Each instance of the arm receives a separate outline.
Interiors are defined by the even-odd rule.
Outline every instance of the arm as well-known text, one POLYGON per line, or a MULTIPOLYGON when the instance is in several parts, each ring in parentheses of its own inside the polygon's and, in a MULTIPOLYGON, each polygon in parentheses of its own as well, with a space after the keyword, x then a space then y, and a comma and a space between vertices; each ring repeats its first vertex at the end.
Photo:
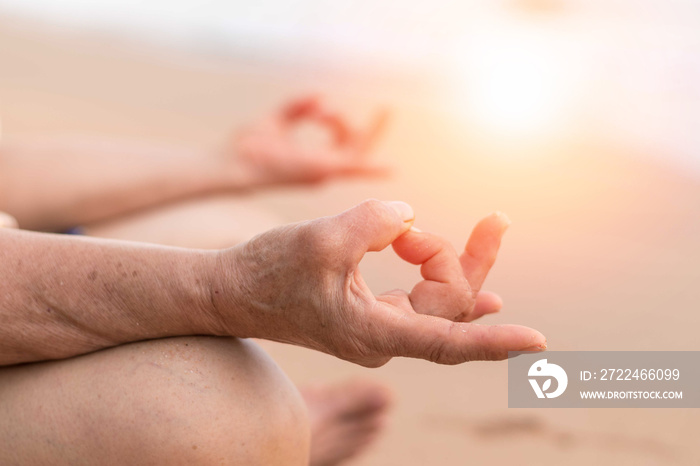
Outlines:
POLYGON ((178 335, 203 334, 264 338, 308 347, 368 366, 380 366, 396 355, 454 364, 476 359, 505 359, 510 351, 545 349, 545 337, 535 330, 515 325, 484 326, 470 323, 483 314, 497 311, 501 304, 490 295, 477 292, 495 257, 505 225, 502 216, 489 216, 477 226, 460 258, 450 245, 435 236, 409 230, 414 216, 407 204, 369 201, 338 215, 280 227, 234 248, 211 253, 199 251, 0 229, 0 365, 67 357, 131 341, 178 335), (364 282, 357 267, 365 252, 382 250, 391 244, 403 259, 419 264, 424 278, 410 293, 395 291, 374 297, 364 282))
POLYGON ((23 228, 33 230, 59 231, 78 225, 82 225, 171 201, 244 186, 245 181, 234 177, 224 178, 219 160, 202 151, 125 142, 71 138, 35 141, 4 141, 0 147, 0 209, 12 214, 23 228))
POLYGON ((127 342, 176 335, 217 333, 215 322, 211 321, 208 275, 212 269, 214 254, 209 252, 87 238, 29 232, 20 230, 0 229, 0 365, 63 358, 81 354, 127 342))
POLYGON ((261 121, 241 130, 222 149, 200 150, 135 143, 81 138, 34 141, 4 141, 0 147, 0 209, 16 217, 21 227, 32 230, 59 231, 177 200, 221 192, 232 192, 276 184, 317 182, 334 176, 380 174, 383 169, 371 165, 365 155, 383 127, 384 117, 380 116, 367 131, 352 129, 340 115, 326 108, 318 99, 310 98, 293 102, 280 111, 261 121), (295 126, 305 119, 320 124, 334 135, 334 141, 326 146, 312 147, 297 140, 295 136, 295 126))

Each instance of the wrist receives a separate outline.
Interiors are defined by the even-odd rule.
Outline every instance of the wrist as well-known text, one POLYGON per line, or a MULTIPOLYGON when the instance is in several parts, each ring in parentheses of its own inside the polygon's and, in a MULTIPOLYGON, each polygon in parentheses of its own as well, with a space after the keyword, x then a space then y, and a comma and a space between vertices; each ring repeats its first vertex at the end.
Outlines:
POLYGON ((243 280, 244 271, 239 260, 241 253, 241 246, 213 252, 207 259, 207 273, 204 282, 206 283, 208 300, 206 323, 208 329, 207 333, 245 338, 259 336, 254 329, 255 324, 250 307, 251 300, 245 296, 248 289, 243 280))
MULTIPOLYGON (((212 289, 211 282, 216 264, 216 251, 200 250, 180 250, 182 255, 176 261, 177 265, 171 272, 174 276, 167 280, 171 288, 165 292, 168 297, 163 304, 155 306, 157 310, 156 315, 160 316, 151 322, 152 326, 144 328, 150 338, 174 335, 228 335, 223 326, 212 300, 212 289), (165 325, 163 319, 167 319, 168 334, 159 334, 165 325)), ((135 306, 137 315, 150 314, 153 309, 140 310, 135 306)))

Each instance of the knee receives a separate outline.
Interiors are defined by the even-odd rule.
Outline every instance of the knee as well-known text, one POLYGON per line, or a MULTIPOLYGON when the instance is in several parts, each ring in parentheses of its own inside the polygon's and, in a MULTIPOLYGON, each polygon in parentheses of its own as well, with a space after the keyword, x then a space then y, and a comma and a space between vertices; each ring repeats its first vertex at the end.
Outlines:
POLYGON ((310 438, 306 408, 296 388, 269 357, 253 342, 233 338, 190 337, 166 339, 129 345, 121 350, 130 353, 128 358, 118 358, 132 369, 125 383, 117 384, 131 392, 131 398, 123 405, 127 410, 122 427, 138 432, 137 447, 147 449, 147 455, 164 464, 307 464, 310 438))

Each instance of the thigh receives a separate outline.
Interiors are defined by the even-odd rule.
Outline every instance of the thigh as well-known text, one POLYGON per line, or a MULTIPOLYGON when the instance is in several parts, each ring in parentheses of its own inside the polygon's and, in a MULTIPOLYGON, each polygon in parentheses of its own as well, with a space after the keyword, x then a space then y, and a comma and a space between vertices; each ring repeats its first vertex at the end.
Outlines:
POLYGON ((305 407, 295 388, 269 357, 252 342, 231 338, 201 337, 183 337, 133 343, 65 360, 9 367, 0 370, 0 464, 303 464, 308 464, 308 424, 305 407))

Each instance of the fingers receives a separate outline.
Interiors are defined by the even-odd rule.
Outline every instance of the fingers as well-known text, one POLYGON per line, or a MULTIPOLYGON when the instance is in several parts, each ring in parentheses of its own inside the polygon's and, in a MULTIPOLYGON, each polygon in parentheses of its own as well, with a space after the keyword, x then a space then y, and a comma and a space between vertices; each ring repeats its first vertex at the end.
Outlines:
MULTIPOLYGON (((413 264, 421 264, 421 274, 425 280, 417 284, 410 293, 410 301, 416 312, 445 318, 455 321, 472 321, 486 314, 497 312, 502 308, 502 299, 493 293, 485 292, 477 293, 470 287, 472 279, 479 288, 495 259, 503 225, 500 219, 492 216, 480 222, 470 240, 469 248, 476 248, 474 266, 467 269, 472 273, 467 274, 462 266, 456 252, 449 241, 437 235, 422 232, 413 228, 396 240, 392 245, 398 256, 413 264)), ((472 256, 465 254, 468 260, 472 260, 472 256)))
POLYGON ((442 364, 456 364, 476 360, 498 360, 507 359, 509 351, 541 351, 546 349, 546 339, 541 333, 533 329, 517 325, 499 325, 489 326, 470 323, 455 323, 442 318, 417 314, 393 313, 383 328, 377 330, 374 336, 379 347, 378 351, 384 351, 389 355, 424 359, 442 364))
POLYGON ((475 320, 484 315, 499 312, 503 306, 503 300, 495 293, 487 291, 480 291, 477 295, 475 304, 472 313, 468 316, 468 320, 471 321, 475 320))
POLYGON ((366 130, 362 131, 354 127, 342 113, 328 106, 326 102, 318 95, 309 95, 292 101, 282 109, 282 118, 285 123, 290 124, 302 119, 308 119, 313 120, 325 126, 332 132, 336 145, 340 147, 352 147, 352 155, 364 155, 369 151, 383 133, 389 121, 389 112, 385 109, 378 112, 366 130))
POLYGON ((384 178, 391 174, 394 169, 391 165, 382 164, 366 163, 363 159, 362 161, 350 160, 352 161, 338 163, 337 168, 334 173, 346 176, 358 176, 384 178))
POLYGON ((390 166, 373 163, 368 163, 367 159, 360 159, 349 155, 347 151, 336 148, 327 148, 323 149, 313 148, 300 148, 298 153, 300 159, 309 160, 314 160, 315 170, 321 172, 324 177, 331 175, 346 176, 364 176, 383 177, 389 175, 392 170, 390 166))
POLYGON ((346 118, 338 112, 325 108, 321 107, 316 115, 310 115, 310 117, 314 118, 320 123, 326 125, 333 135, 334 139, 336 145, 342 147, 350 144, 357 138, 357 131, 352 128, 346 118))
POLYGON ((454 320, 463 320, 468 318, 474 306, 474 301, 469 284, 463 275, 462 269, 456 251, 450 242, 440 236, 411 229, 395 241, 392 245, 396 253, 403 259, 414 264, 421 264, 421 274, 424 280, 415 285, 410 294, 410 301, 416 313, 428 314, 454 320))
POLYGON ((332 131, 336 145, 340 147, 347 147, 350 151, 350 156, 354 155, 363 159, 368 154, 384 132, 389 122, 389 111, 384 109, 375 114, 370 124, 364 131, 353 127, 346 117, 336 111, 321 105, 315 115, 309 115, 309 117, 314 118, 321 123, 324 124, 332 131))
POLYGON ((332 229, 338 229, 348 241, 351 249, 349 253, 353 256, 353 260, 359 261, 366 251, 378 251, 385 248, 409 229, 413 222, 414 218, 413 210, 410 205, 400 201, 384 202, 376 200, 368 200, 328 220, 334 223, 332 229))
POLYGON ((282 109, 281 113, 285 121, 291 122, 317 112, 320 105, 321 99, 319 95, 315 94, 310 94, 293 100, 287 103, 282 109))
POLYGON ((310 95, 293 100, 282 109, 282 113, 283 121, 288 124, 294 123, 302 119, 307 119, 314 120, 328 127, 331 131, 337 145, 341 146, 346 144, 354 137, 356 132, 352 129, 346 118, 338 112, 329 108, 319 95, 310 95))
MULTIPOLYGON (((471 322, 487 314, 497 313, 502 309, 503 303, 502 299, 496 293, 485 291, 481 291, 477 296, 473 309, 462 321, 467 322, 471 322)), ((405 291, 396 289, 377 296, 376 300, 389 304, 395 308, 407 313, 412 313, 416 312, 415 305, 411 300, 405 291)), ((438 313, 430 313, 428 314, 453 320, 448 316, 441 315, 438 313)))
POLYGON ((463 280, 463 272, 455 250, 451 243, 444 238, 437 235, 420 231, 412 228, 392 244, 394 250, 398 256, 412 264, 421 265, 421 274, 424 279, 445 283, 449 283, 463 280))
POLYGON ((403 259, 413 264, 421 264, 421 274, 426 279, 446 283, 453 283, 465 276, 474 292, 480 289, 488 272, 495 261, 502 237, 509 223, 504 214, 497 213, 489 216, 478 223, 471 235, 462 256, 457 260, 455 251, 450 242, 440 236, 412 229, 398 239, 393 245, 395 252, 403 259))
POLYGON ((480 289, 488 273, 495 261, 502 237, 510 222, 504 213, 494 213, 483 219, 479 222, 472 232, 460 260, 464 275, 469 282, 473 291, 476 292, 480 289))

